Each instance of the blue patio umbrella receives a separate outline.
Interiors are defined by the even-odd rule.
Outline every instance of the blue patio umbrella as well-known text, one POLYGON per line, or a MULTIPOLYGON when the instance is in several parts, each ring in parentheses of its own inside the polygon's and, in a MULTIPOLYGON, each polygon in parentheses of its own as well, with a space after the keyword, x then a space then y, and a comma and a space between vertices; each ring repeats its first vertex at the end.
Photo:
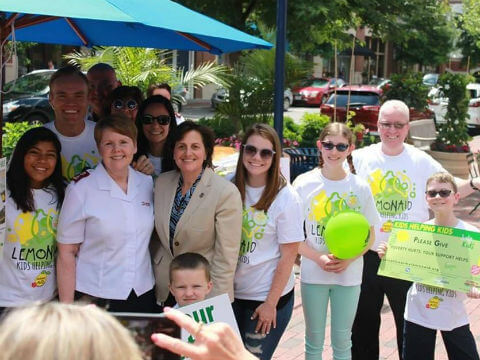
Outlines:
POLYGON ((16 40, 58 44, 91 46, 95 45, 112 46, 127 46, 185 50, 207 51, 214 54, 218 54, 248 49, 267 49, 273 46, 270 43, 226 25, 169 0, 0 0, 0 14, 4 16, 2 30, 2 40, 9 36, 13 25, 16 40))

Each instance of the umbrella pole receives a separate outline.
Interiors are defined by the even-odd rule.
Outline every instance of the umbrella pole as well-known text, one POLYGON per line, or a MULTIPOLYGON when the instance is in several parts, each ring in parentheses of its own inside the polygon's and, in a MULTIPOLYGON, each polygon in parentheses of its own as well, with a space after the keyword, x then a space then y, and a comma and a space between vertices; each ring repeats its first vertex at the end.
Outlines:
POLYGON ((280 139, 280 144, 283 144, 283 113, 284 109, 283 105, 285 72, 285 53, 286 31, 286 22, 287 14, 286 10, 287 4, 287 0, 277 0, 277 29, 275 55, 275 72, 274 95, 274 127, 280 139))

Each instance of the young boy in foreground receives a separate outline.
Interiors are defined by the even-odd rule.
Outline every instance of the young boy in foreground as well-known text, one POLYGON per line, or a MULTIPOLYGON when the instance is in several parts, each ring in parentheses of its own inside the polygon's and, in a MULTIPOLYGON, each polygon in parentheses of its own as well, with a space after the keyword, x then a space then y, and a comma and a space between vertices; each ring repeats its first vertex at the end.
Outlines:
POLYGON ((176 301, 178 307, 180 307, 204 300, 211 290, 213 285, 210 274, 210 266, 208 260, 200 254, 194 253, 185 253, 175 257, 170 264, 169 273, 170 284, 169 289, 176 301))
MULTIPOLYGON (((433 360, 437 330, 440 330, 450 360, 467 359, 479 359, 474 338, 470 330, 468 318, 463 302, 467 297, 476 298, 480 297, 478 289, 473 287, 468 294, 418 283, 413 283, 408 292, 404 317, 405 321, 403 335, 403 360, 433 360)), ((435 217, 425 223, 435 225, 453 227, 459 229, 479 232, 477 228, 457 218, 454 213, 454 207, 458 202, 460 196, 457 191, 457 187, 452 176, 447 173, 436 173, 427 180, 426 200, 435 217)), ((383 243, 379 249, 379 256, 383 257, 387 250, 387 244, 383 243)))

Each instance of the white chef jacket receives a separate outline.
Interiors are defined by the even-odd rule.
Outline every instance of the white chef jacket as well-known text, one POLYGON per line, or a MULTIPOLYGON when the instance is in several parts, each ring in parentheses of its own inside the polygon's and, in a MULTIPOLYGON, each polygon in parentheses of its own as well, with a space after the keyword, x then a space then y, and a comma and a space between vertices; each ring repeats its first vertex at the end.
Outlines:
POLYGON ((103 165, 99 164, 94 170, 89 170, 85 176, 71 182, 67 189, 58 224, 57 241, 63 244, 81 244, 76 259, 76 290, 99 298, 125 300, 133 289, 138 297, 154 287, 154 280, 149 251, 149 243, 154 224, 153 209, 153 183, 151 177, 129 168, 127 194, 122 190, 108 174, 103 165))

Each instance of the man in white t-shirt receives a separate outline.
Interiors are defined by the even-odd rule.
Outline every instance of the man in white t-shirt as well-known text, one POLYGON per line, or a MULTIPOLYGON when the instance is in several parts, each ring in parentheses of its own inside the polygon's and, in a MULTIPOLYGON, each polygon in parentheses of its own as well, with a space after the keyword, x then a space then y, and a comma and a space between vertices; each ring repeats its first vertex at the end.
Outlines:
MULTIPOLYGON (((440 164, 424 152, 410 145, 404 143, 409 131, 409 108, 401 100, 391 100, 384 103, 379 111, 378 128, 381 142, 355 151, 352 155, 357 174, 367 180, 371 188, 377 209, 381 217, 381 224, 375 227, 375 242, 371 249, 364 256, 364 263, 361 293, 356 316, 352 330, 352 360, 379 359, 379 346, 380 312, 386 295, 394 316, 397 330, 397 343, 400 360, 402 351, 402 336, 406 295, 411 283, 406 281, 377 275, 380 259, 376 251, 380 242, 387 242, 392 222, 398 220, 421 222, 428 220, 429 214, 424 194, 427 179, 436 172, 445 171, 440 164)), ((471 180, 456 179, 461 196, 466 196, 480 186, 479 179, 471 180)))
POLYGON ((50 80, 50 89, 49 100, 55 114, 55 121, 45 124, 45 127, 50 129, 58 136, 62 146, 61 156, 62 158, 62 172, 65 179, 69 182, 72 178, 88 168, 92 168, 96 166, 100 160, 100 156, 93 135, 95 123, 85 120, 88 107, 88 81, 85 75, 77 68, 73 66, 66 66, 56 71, 52 76, 50 80))

